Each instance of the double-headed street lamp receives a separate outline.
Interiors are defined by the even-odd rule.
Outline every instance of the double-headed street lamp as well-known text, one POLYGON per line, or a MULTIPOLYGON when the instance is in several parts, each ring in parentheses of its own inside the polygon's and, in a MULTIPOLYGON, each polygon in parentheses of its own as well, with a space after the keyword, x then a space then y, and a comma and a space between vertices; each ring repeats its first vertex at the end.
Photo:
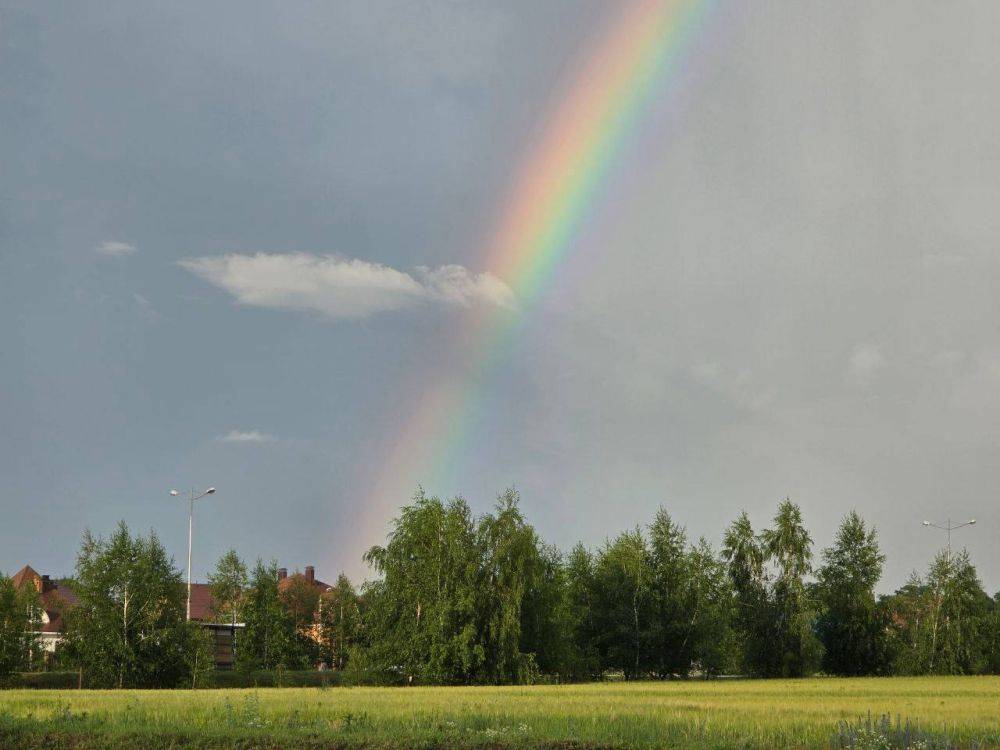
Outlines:
POLYGON ((922 522, 925 527, 932 527, 947 532, 947 551, 949 560, 951 556, 951 534, 954 530, 973 525, 977 522, 974 518, 962 523, 956 524, 952 524, 951 520, 949 517, 945 525, 939 525, 926 520, 922 522))
MULTIPOLYGON (((189 540, 187 562, 187 592, 186 619, 190 621, 191 615, 191 602, 192 580, 191 574, 192 568, 193 515, 194 502, 208 495, 213 495, 216 491, 216 487, 210 487, 198 495, 192 488, 189 495, 189 540)), ((177 497, 181 494, 177 489, 169 491, 170 496, 177 497)))

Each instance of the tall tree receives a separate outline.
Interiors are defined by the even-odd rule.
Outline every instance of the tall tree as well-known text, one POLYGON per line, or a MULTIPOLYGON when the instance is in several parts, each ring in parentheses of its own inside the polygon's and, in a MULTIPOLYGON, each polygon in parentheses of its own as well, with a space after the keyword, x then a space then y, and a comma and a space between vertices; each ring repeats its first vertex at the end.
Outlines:
POLYGON ((652 651, 650 643, 650 629, 653 613, 652 580, 652 567, 649 549, 641 530, 621 533, 614 541, 608 543, 598 552, 594 567, 594 622, 596 641, 604 669, 620 670, 629 678, 636 678, 649 672, 651 668, 652 651))
POLYGON ((342 670, 346 668, 350 652, 360 645, 362 630, 362 617, 360 600, 351 582, 344 574, 340 574, 335 585, 322 595, 319 604, 319 637, 322 657, 333 669, 342 670))
POLYGON ((774 527, 763 531, 761 537, 767 555, 777 571, 772 587, 774 648, 780 661, 776 666, 779 676, 804 676, 818 668, 823 649, 813 632, 815 611, 806 588, 805 577, 811 572, 812 540, 804 525, 799 507, 787 499, 780 504, 774 520, 774 527))
POLYGON ((0 679, 17 671, 29 669, 39 656, 39 645, 37 639, 37 633, 41 624, 41 610, 35 588, 29 585, 24 585, 19 588, 15 586, 11 578, 0 575, 0 679))
POLYGON ((823 550, 824 565, 817 572, 821 613, 817 623, 817 631, 824 646, 823 667, 827 673, 842 675, 882 674, 888 669, 885 639, 886 623, 878 610, 874 589, 881 577, 885 558, 879 548, 875 529, 869 529, 857 513, 852 511, 841 522, 834 545, 823 550))
POLYGON ((213 601, 214 615, 221 622, 230 623, 233 627, 242 620, 242 612, 248 584, 247 567, 235 550, 229 549, 217 562, 215 571, 209 576, 213 601))
POLYGON ((653 613, 650 625, 651 667, 657 674, 687 674, 691 666, 691 630, 688 616, 691 591, 691 575, 685 531, 673 521, 665 509, 660 507, 649 529, 650 559, 650 581, 653 613))
POLYGON ((522 605, 520 651, 531 655, 540 671, 561 680, 573 679, 576 661, 572 632, 571 609, 566 565, 562 555, 556 547, 538 543, 537 554, 532 556, 526 576, 525 589, 522 605))
POLYGON ((769 599, 768 580, 765 570, 765 552, 760 541, 754 531, 748 516, 745 511, 726 529, 722 553, 728 564, 727 571, 735 596, 735 607, 734 620, 737 627, 743 672, 752 676, 763 676, 772 672, 770 655, 772 647, 771 614, 771 603, 769 599))
POLYGON ((706 675, 716 675, 737 670, 739 666, 739 655, 733 627, 734 605, 732 588, 726 572, 726 568, 707 541, 703 538, 687 552, 689 581, 685 599, 686 603, 683 614, 684 636, 681 647, 688 660, 687 670, 697 669, 706 675))
POLYGON ((597 645, 598 635, 596 619, 597 596, 593 555, 580 543, 570 551, 565 564, 566 604, 565 629, 565 639, 568 647, 567 674, 570 679, 578 680, 597 677, 602 669, 597 645))
POLYGON ((77 561, 74 589, 79 601, 67 614, 66 652, 72 663, 82 666, 88 684, 99 687, 167 687, 185 683, 189 675, 189 652, 199 646, 199 627, 185 621, 185 595, 181 575, 155 535, 133 537, 122 522, 106 541, 86 531, 77 561))
POLYGON ((811 538, 803 523, 800 508, 789 500, 780 503, 772 527, 755 536, 746 512, 730 525, 725 535, 723 553, 735 594, 737 611, 736 615, 745 672, 755 676, 799 676, 811 673, 820 665, 823 647, 814 634, 815 609, 804 578, 811 572, 811 538))
POLYGON ((411 505, 404 507, 394 522, 387 544, 371 548, 364 557, 381 577, 364 590, 368 608, 367 634, 371 642, 370 659, 375 669, 401 669, 408 679, 435 683, 470 682, 481 677, 486 656, 477 627, 481 557, 475 523, 467 503, 458 497, 445 505, 439 498, 429 498, 419 489, 411 505))
POLYGON ((478 546, 481 551, 480 567, 477 586, 480 640, 485 658, 485 678, 491 682, 524 682, 532 679, 534 668, 533 658, 521 652, 522 605, 529 573, 537 563, 539 555, 536 533, 525 521, 519 509, 519 497, 514 490, 507 490, 497 501, 495 513, 486 515, 479 520, 477 531, 478 546))
POLYGON ((237 642, 237 665, 243 670, 285 668, 294 669, 306 667, 308 659, 296 627, 295 619, 281 601, 278 585, 278 570, 276 561, 265 564, 259 559, 253 570, 244 606, 245 627, 237 642))

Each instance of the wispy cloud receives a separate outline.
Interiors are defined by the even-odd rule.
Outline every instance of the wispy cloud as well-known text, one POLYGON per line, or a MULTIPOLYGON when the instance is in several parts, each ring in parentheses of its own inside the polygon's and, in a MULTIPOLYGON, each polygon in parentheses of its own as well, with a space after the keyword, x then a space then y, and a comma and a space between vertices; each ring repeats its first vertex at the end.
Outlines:
POLYGON ((861 343, 854 348, 849 359, 849 370, 852 377, 857 381, 863 384, 867 384, 885 366, 886 362, 880 346, 869 343, 861 343))
POLYGON ((137 249, 135 245, 129 243, 118 241, 113 241, 109 240, 103 242, 95 248, 96 252, 101 255, 113 257, 127 256, 135 253, 137 249))
POLYGON ((231 443, 265 443, 272 442, 276 439, 271 435, 262 432, 258 430, 249 430, 245 431, 234 429, 216 439, 220 442, 231 443))
POLYGON ((163 320, 163 316, 159 313, 148 299, 139 293, 133 293, 132 297, 141 315, 150 321, 159 321, 163 320))
POLYGON ((383 312, 406 309, 428 303, 465 307, 482 303, 511 308, 515 306, 514 294, 503 281, 489 273, 474 274, 461 265, 448 265, 435 268, 417 267, 412 274, 383 265, 362 260, 304 254, 259 254, 250 255, 235 254, 187 259, 180 262, 182 267, 231 294, 241 303, 266 308, 315 311, 335 319, 359 319, 383 312))

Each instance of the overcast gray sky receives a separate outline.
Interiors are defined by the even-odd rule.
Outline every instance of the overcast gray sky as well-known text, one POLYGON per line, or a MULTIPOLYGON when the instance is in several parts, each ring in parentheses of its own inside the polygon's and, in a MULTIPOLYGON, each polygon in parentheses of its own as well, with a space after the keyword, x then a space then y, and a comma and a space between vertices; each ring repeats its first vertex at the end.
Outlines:
MULTIPOLYGON (((516 293, 487 264, 483 239, 498 220, 517 168, 579 63, 625 6, 593 0, 505 2, 69 3, 0 0, 0 569, 69 573, 83 527, 106 534, 118 520, 158 532, 179 563, 186 553, 186 509, 166 494, 171 487, 219 486, 196 516, 196 574, 201 579, 226 547, 333 578, 341 570, 362 578, 361 552, 380 538, 405 495, 372 504, 370 490, 419 395, 464 362, 463 320, 490 308, 518 309, 516 293)), ((800 503, 818 548, 829 544, 839 518, 854 507, 878 527, 888 560, 883 589, 896 587, 944 541, 919 521, 978 517, 977 527, 960 532, 990 592, 1000 587, 1000 457, 997 438, 1000 410, 1000 4, 985 2, 795 2, 717 3, 698 32, 669 91, 657 92, 564 261, 519 324, 519 339, 482 386, 473 437, 457 451, 448 486, 427 486, 433 494, 461 493, 480 511, 508 484, 521 490, 525 513, 545 537, 566 548, 648 522, 661 503, 691 532, 718 543, 724 526, 745 508, 760 527, 785 495, 800 503)))

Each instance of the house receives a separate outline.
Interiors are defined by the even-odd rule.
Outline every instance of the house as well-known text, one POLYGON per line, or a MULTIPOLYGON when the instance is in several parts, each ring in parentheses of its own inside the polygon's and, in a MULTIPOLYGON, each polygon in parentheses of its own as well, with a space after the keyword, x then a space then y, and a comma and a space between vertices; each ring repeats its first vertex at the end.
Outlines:
POLYGON ((288 574, 287 568, 278 568, 278 585, 279 591, 284 592, 289 588, 297 581, 301 581, 310 586, 316 589, 317 593, 321 594, 332 590, 332 586, 320 580, 315 578, 315 567, 310 565, 304 567, 304 574, 297 571, 291 575, 288 574))
POLYGON ((40 575, 30 565, 26 565, 13 575, 11 581, 18 590, 24 586, 32 586, 37 593, 42 609, 40 627, 36 634, 43 650, 46 660, 50 659, 62 637, 62 632, 64 627, 63 614, 77 602, 77 597, 64 579, 52 579, 47 575, 40 575))
POLYGON ((235 663, 235 648, 236 632, 245 627, 244 623, 227 623, 219 622, 215 612, 215 605, 210 584, 204 583, 191 583, 191 599, 190 618, 212 634, 214 658, 216 668, 225 670, 232 669, 235 663))
MULTIPOLYGON (((48 661, 62 639, 65 612, 79 600, 66 579, 53 579, 46 575, 40 575, 30 565, 26 565, 11 578, 15 587, 32 586, 38 594, 42 607, 42 619, 37 634, 48 661)), ((212 633, 216 668, 232 669, 235 659, 234 645, 236 633, 244 627, 244 623, 218 622, 210 584, 204 583, 191 583, 191 619, 212 633)), ((298 583, 315 589, 318 596, 331 590, 331 586, 315 577, 315 567, 306 565, 305 572, 289 575, 286 568, 279 569, 278 587, 280 592, 286 592, 298 583)), ((309 635, 318 641, 320 633, 318 623, 312 627, 309 635)))
MULTIPOLYGON (((286 594, 290 592, 297 586, 301 586, 307 591, 315 594, 316 599, 308 603, 317 606, 316 611, 307 613, 313 618, 312 625, 308 628, 305 634, 314 641, 320 642, 322 634, 322 625, 320 619, 323 603, 323 594, 331 591, 333 587, 315 577, 315 566, 306 566, 303 573, 296 572, 289 575, 286 568, 278 568, 278 585, 279 593, 286 594)), ((294 608, 294 602, 285 601, 289 607, 294 608)))
MULTIPOLYGON (((67 579, 53 579, 49 576, 39 574, 28 564, 10 578, 15 587, 32 586, 38 594, 42 610, 40 628, 36 632, 47 662, 51 658, 62 639, 65 625, 64 614, 79 601, 67 579)), ((192 583, 191 619, 199 623, 213 634, 216 667, 222 669, 232 668, 234 661, 233 645, 235 632, 245 626, 241 623, 218 623, 213 616, 214 608, 210 584, 192 583)))

